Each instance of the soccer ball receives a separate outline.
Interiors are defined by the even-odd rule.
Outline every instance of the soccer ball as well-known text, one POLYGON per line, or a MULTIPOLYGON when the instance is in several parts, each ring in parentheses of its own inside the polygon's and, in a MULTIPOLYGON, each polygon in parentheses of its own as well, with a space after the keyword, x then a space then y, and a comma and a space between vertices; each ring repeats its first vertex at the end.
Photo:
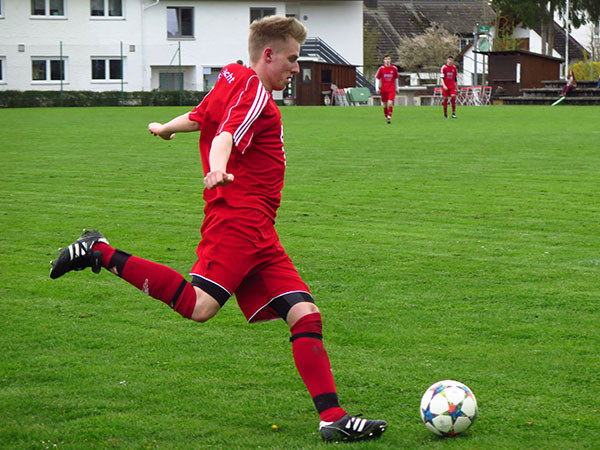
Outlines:
POLYGON ((477 416, 477 404, 475 396, 467 386, 457 381, 451 380, 444 380, 435 383, 429 387, 422 397, 420 408, 421 417, 426 427, 435 434, 441 436, 452 436, 461 433, 469 428, 477 416))

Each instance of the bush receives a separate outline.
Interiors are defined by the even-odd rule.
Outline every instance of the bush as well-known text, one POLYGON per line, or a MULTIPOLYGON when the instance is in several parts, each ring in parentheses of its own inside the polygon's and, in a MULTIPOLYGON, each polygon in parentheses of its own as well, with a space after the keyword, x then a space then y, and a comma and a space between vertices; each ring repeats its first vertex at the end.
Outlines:
POLYGON ((591 80, 595 81, 599 79, 600 73, 600 62, 586 62, 582 61, 570 66, 570 70, 573 70, 577 80, 591 80), (590 64, 592 65, 591 68, 591 79, 590 76, 590 64))
POLYGON ((174 106, 180 105, 189 106, 196 106, 205 96, 207 92, 195 91, 142 91, 132 92, 108 91, 104 92, 82 91, 62 91, 62 100, 60 91, 8 91, 0 91, 0 107, 55 107, 64 106, 174 106))

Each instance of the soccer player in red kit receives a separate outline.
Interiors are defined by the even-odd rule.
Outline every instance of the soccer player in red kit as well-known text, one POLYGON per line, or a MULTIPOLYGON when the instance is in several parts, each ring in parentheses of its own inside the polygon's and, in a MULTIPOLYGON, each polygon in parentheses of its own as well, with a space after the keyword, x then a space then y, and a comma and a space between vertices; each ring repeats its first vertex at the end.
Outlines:
POLYGON ((202 238, 196 250, 198 259, 191 269, 192 282, 170 268, 132 255, 112 247, 99 231, 88 231, 60 253, 51 270, 51 278, 57 278, 69 271, 91 267, 96 274, 104 267, 149 295, 165 303, 186 318, 203 323, 215 316, 234 292, 248 323, 283 318, 290 327, 293 354, 296 367, 312 398, 321 420, 319 428, 323 441, 351 441, 377 438, 386 430, 386 422, 349 415, 340 405, 327 353, 323 345, 321 315, 306 284, 302 280, 279 241, 274 225, 284 180, 285 160, 281 116, 271 91, 284 89, 299 70, 298 60, 300 48, 306 37, 306 28, 297 19, 272 16, 251 23, 249 39, 250 66, 231 64, 223 68, 213 89, 194 110, 163 124, 154 122, 147 125, 151 134, 169 141, 179 132, 201 131, 199 144, 204 171, 205 216, 201 229, 202 238))
POLYGON ((456 118, 456 92, 457 70, 456 66, 453 63, 454 59, 453 56, 448 56, 446 64, 442 66, 440 73, 441 74, 442 88, 443 100, 444 118, 448 117, 447 113, 448 97, 451 97, 452 118, 456 118))
POLYGON ((391 119, 393 111, 393 106, 396 94, 398 90, 398 80, 399 76, 396 66, 391 65, 391 57, 388 55, 384 55, 384 64, 378 68, 375 76, 376 94, 380 94, 384 113, 387 123, 391 123, 391 119))

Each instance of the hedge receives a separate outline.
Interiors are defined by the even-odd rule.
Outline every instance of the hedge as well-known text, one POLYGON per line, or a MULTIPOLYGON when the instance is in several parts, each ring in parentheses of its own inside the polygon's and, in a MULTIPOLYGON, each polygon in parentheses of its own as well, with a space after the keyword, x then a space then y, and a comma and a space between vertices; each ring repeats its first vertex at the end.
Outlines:
POLYGON ((580 81, 584 80, 588 80, 597 81, 600 76, 600 62, 593 62, 585 61, 583 62, 579 62, 569 67, 569 69, 574 71, 576 79, 580 81))
MULTIPOLYGON (((62 106, 176 106, 180 105, 189 106, 196 106, 205 96, 207 92, 195 91, 142 91, 132 92, 108 91, 104 92, 82 91, 62 91, 62 106)), ((0 107, 61 107, 61 93, 57 91, 23 91, 7 90, 0 92, 0 107)))

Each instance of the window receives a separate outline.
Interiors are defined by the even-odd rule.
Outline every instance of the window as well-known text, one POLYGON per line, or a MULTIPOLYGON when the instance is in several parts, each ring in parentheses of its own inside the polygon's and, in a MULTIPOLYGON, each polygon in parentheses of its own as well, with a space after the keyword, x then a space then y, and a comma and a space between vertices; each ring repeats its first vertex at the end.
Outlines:
POLYGON ((187 7, 167 7, 167 34, 168 38, 193 37, 193 15, 194 9, 187 7))
POLYGON ((92 73, 92 80, 122 80, 122 63, 121 59, 114 59, 104 58, 102 59, 92 59, 92 67, 91 65, 92 73))
POLYGON ((110 17, 123 17, 123 9, 122 0, 91 0, 91 16, 110 17))
POLYGON ((204 85, 203 90, 208 91, 212 89, 216 83, 218 79, 220 73, 223 67, 204 67, 204 85))
POLYGON ((305 83, 311 83, 312 81, 312 69, 310 68, 302 68, 302 82, 305 83))
POLYGON ((32 59, 32 81, 61 81, 61 75, 64 82, 65 78, 65 59, 62 60, 58 59, 32 59))
POLYGON ((36 16, 65 16, 64 4, 64 0, 31 0, 31 15, 36 16))
POLYGON ((461 52, 467 47, 472 44, 473 40, 472 38, 462 38, 464 39, 459 39, 459 52, 461 52))
POLYGON ((0 57, 0 82, 3 82, 4 80, 4 57, 0 57))
POLYGON ((184 74, 174 73, 159 73, 159 91, 179 90, 183 88, 184 78, 184 74))
POLYGON ((255 20, 259 19, 276 14, 276 8, 250 8, 250 23, 251 23, 255 20))

